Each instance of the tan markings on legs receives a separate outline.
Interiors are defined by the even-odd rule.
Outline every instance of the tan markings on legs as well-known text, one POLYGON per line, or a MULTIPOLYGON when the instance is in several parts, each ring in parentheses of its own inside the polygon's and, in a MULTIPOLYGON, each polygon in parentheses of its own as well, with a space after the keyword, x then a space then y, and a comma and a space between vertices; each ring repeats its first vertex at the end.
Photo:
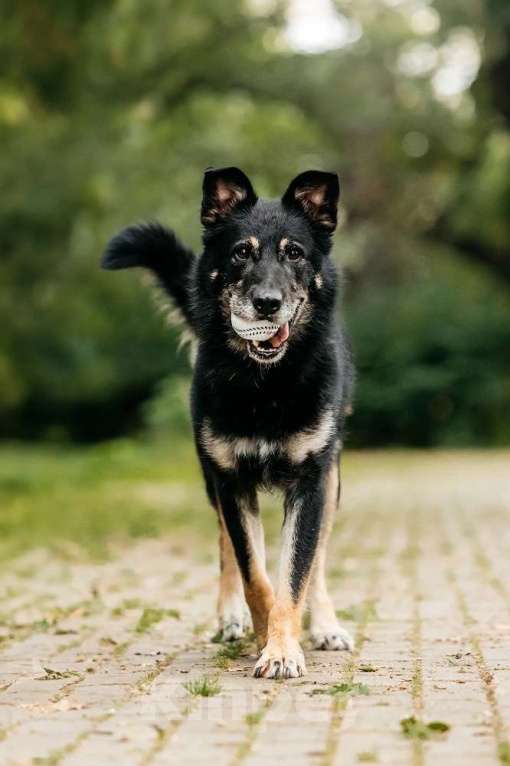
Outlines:
POLYGON ((267 641, 268 617, 274 603, 274 592, 266 571, 265 548, 263 527, 258 513, 245 513, 243 517, 243 522, 252 546, 249 564, 250 574, 250 583, 244 583, 245 595, 250 609, 258 648, 262 649, 267 641))
POLYGON ((219 512, 220 533, 219 537, 220 555, 220 584, 218 602, 218 617, 221 640, 228 641, 239 639, 244 635, 247 619, 247 611, 241 574, 232 544, 225 525, 221 512, 219 512))
POLYGON ((296 517, 296 513, 288 513, 282 532, 282 546, 278 578, 278 585, 275 602, 269 613, 267 643, 255 667, 254 674, 258 677, 276 678, 281 677, 297 677, 306 672, 304 656, 299 643, 301 628, 302 614, 306 591, 306 581, 302 586, 299 598, 295 601, 291 592, 291 573, 296 517))
POLYGON ((333 604, 328 592, 326 578, 326 564, 327 546, 333 525, 335 512, 337 511, 340 483, 338 462, 336 458, 332 462, 327 477, 323 519, 320 536, 310 580, 309 593, 310 615, 310 637, 314 648, 331 650, 342 649, 352 649, 353 645, 351 636, 339 625, 333 604))
POLYGON ((257 509, 257 513, 250 513, 245 515, 245 521, 250 530, 250 536, 252 536, 257 554, 258 560, 263 569, 265 569, 266 565, 265 539, 263 526, 257 509))
MULTIPOLYGON (((231 586, 232 580, 233 563, 235 563, 244 591, 244 595, 250 611, 258 648, 260 649, 266 644, 267 634, 268 616, 274 602, 274 596, 273 589, 266 571, 265 564, 264 534, 255 497, 251 504, 246 498, 239 502, 239 509, 247 541, 249 569, 249 581, 244 581, 241 577, 241 571, 236 560, 233 546, 223 521, 224 536, 228 544, 224 547, 231 563, 230 574, 225 576, 225 591, 231 586)), ((220 510, 220 519, 222 519, 222 514, 220 510)), ((221 581, 223 584, 223 572, 221 581)))
POLYGON ((245 595, 250 609, 257 646, 260 651, 267 644, 268 618, 274 603, 274 595, 272 586, 265 572, 258 572, 252 576, 252 580, 249 584, 245 583, 245 595))

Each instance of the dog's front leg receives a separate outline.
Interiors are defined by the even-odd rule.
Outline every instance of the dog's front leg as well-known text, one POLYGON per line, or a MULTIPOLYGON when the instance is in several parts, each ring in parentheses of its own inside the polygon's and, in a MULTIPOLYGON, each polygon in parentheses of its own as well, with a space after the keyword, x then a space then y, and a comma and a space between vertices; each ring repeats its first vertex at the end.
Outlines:
POLYGON ((327 546, 340 497, 339 459, 335 453, 327 472, 323 518, 320 535, 315 558, 311 574, 308 595, 310 607, 310 637, 314 648, 326 650, 338 650, 342 649, 353 650, 353 641, 349 633, 339 624, 331 597, 329 596, 326 579, 326 558, 327 546))
POLYGON ((300 466, 301 476, 294 481, 286 493, 285 506, 285 518, 282 533, 282 542, 276 598, 269 615, 267 643, 255 667, 254 673, 255 677, 280 678, 301 677, 306 671, 304 656, 299 643, 303 610, 307 587, 320 533, 325 497, 326 473, 316 465, 300 466))
POLYGON ((273 590, 265 569, 265 560, 263 531, 259 515, 255 490, 241 488, 236 481, 225 474, 216 476, 216 486, 221 520, 235 554, 243 582, 244 592, 251 614, 258 648, 262 649, 267 640, 268 616, 274 602, 273 590))
POLYGON ((218 639, 223 642, 235 641, 243 637, 249 625, 249 617, 244 592, 244 588, 240 570, 232 543, 221 512, 219 507, 218 514, 220 529, 219 541, 220 563, 220 574, 219 593, 217 607, 219 632, 218 639))

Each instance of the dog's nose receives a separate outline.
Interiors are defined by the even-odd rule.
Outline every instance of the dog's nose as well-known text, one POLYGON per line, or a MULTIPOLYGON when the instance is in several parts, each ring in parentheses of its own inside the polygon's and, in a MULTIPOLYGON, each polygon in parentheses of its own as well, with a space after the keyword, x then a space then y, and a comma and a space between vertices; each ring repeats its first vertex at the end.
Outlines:
POLYGON ((272 291, 266 290, 263 292, 257 293, 253 298, 253 304, 257 312, 264 317, 268 317, 275 313, 280 309, 282 302, 281 292, 276 290, 272 291))

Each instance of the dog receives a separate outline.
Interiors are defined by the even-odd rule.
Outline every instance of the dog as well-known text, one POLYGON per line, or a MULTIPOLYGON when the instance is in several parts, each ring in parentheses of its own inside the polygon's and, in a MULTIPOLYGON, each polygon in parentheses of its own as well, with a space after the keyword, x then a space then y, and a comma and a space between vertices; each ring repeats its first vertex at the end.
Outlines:
POLYGON ((353 649, 352 637, 339 625, 325 580, 326 548, 340 494, 339 466, 345 419, 351 408, 354 372, 349 340, 335 313, 338 277, 330 255, 332 235, 336 227, 339 186, 337 174, 311 170, 296 176, 280 200, 259 200, 249 179, 238 167, 206 170, 202 198, 203 252, 199 258, 159 222, 129 226, 110 241, 101 260, 105 269, 144 267, 154 273, 197 340, 191 398, 194 437, 210 503, 217 512, 220 532, 220 589, 218 607, 220 641, 240 640, 245 631, 248 605, 259 652, 254 677, 294 678, 307 672, 299 634, 307 595, 310 608, 310 635, 313 648, 330 650, 353 649), (281 489, 284 494, 284 516, 279 570, 275 592, 266 572, 263 530, 258 512, 257 489, 281 489), (233 323, 259 327, 260 323, 274 333, 266 340, 247 339, 234 330, 233 323))

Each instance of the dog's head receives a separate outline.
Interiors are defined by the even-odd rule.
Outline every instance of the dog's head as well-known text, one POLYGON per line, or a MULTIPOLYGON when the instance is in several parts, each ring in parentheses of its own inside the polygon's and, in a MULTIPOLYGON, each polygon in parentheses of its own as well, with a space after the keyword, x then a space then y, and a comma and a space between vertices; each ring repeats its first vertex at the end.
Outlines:
POLYGON ((289 345, 305 331, 312 318, 315 306, 325 299, 329 300, 334 289, 334 271, 328 257, 331 235, 336 226, 339 188, 337 174, 318 171, 308 171, 296 176, 280 200, 259 200, 247 176, 237 167, 205 171, 201 217, 204 227, 204 254, 202 258, 202 276, 218 299, 227 330, 228 344, 236 351, 262 364, 274 363, 282 359, 289 345), (266 340, 259 341, 242 338, 232 327, 232 323, 246 327, 261 320, 274 329, 274 334, 266 340))

